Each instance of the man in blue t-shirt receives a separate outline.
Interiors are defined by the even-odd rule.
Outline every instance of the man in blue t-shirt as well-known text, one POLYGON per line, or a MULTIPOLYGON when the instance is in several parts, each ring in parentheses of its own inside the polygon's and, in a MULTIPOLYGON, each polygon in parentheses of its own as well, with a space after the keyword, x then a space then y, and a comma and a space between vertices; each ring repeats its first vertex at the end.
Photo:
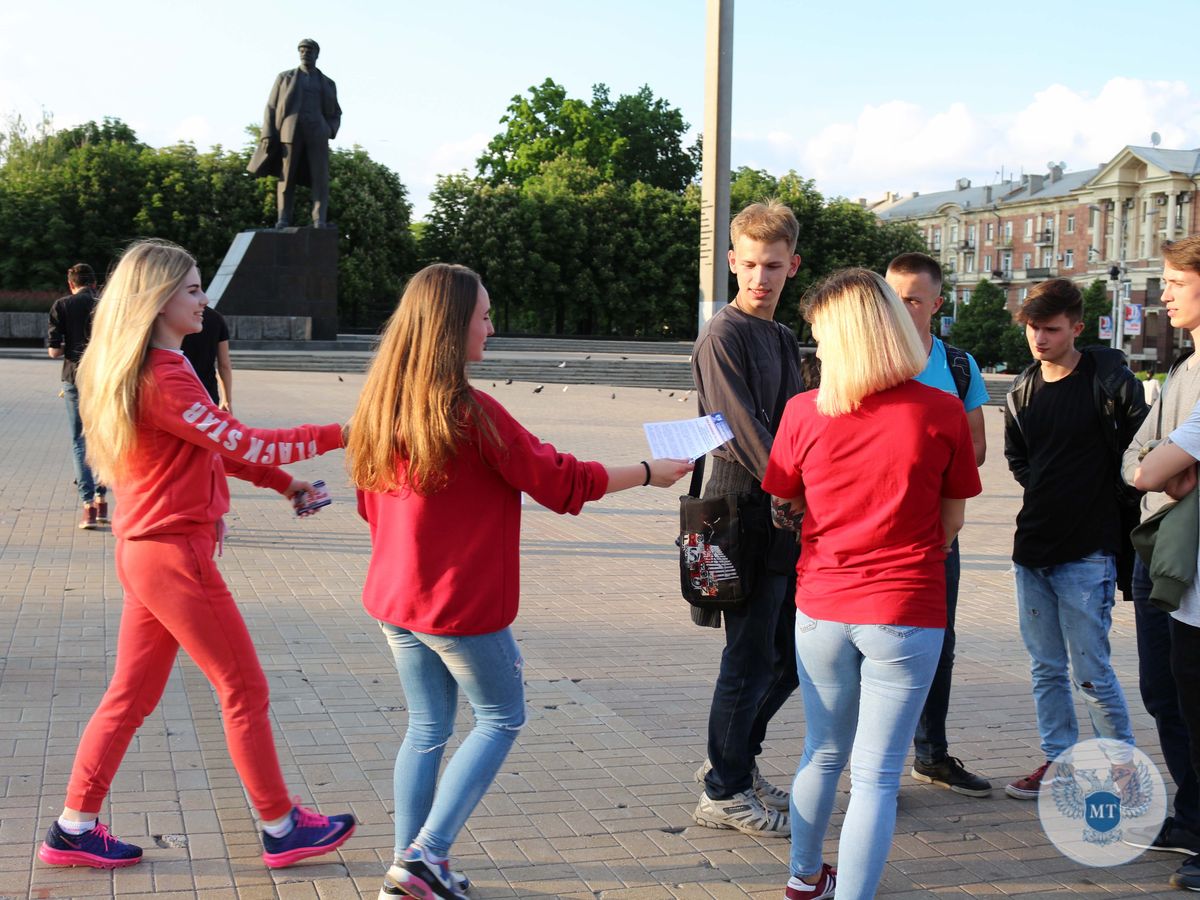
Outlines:
MULTIPOLYGON (((911 315, 928 355, 928 363, 916 380, 958 396, 963 402, 971 432, 977 465, 982 465, 987 450, 983 411, 988 395, 975 360, 968 353, 946 345, 931 333, 932 317, 943 304, 941 267, 932 257, 921 253, 905 253, 893 259, 886 272, 886 281, 898 295, 911 315)), ((914 737, 915 759, 911 774, 918 781, 943 786, 966 796, 983 797, 990 795, 991 785, 988 780, 967 770, 960 759, 949 755, 946 726, 951 688, 955 641, 954 627, 960 572, 959 544, 956 538, 948 548, 945 562, 947 623, 941 657, 914 737)))

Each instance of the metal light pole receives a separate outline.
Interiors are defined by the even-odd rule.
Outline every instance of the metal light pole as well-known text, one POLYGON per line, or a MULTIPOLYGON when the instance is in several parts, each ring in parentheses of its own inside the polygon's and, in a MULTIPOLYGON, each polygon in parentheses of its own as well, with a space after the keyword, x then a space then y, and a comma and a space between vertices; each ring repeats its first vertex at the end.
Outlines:
POLYGON ((704 128, 702 138, 700 273, 698 313, 698 328, 702 328, 727 302, 729 273, 726 253, 729 226, 731 157, 730 150, 734 0, 707 0, 707 20, 704 128))
POLYGON ((1119 266, 1113 265, 1108 272, 1113 288, 1112 314, 1113 320, 1113 333, 1110 346, 1115 349, 1121 349, 1123 341, 1123 311, 1120 299, 1120 278, 1121 270, 1119 266))

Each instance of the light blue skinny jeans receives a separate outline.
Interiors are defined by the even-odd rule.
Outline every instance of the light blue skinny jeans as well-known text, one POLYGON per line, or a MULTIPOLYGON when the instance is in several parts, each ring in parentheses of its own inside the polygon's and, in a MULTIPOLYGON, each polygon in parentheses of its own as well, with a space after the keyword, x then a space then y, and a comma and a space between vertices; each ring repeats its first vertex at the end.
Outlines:
POLYGON ((796 621, 797 667, 805 711, 806 729, 804 752, 798 766, 791 796, 791 874, 801 876, 817 874, 822 864, 822 846, 834 804, 839 776, 850 761, 852 790, 839 841, 837 900, 867 900, 874 897, 892 843, 901 773, 940 657, 944 629, 893 625, 863 625, 814 620, 798 610, 796 621))
POLYGON ((443 636, 422 634, 383 622, 379 623, 392 650, 408 707, 408 726, 394 765, 396 859, 414 842, 432 855, 449 856, 452 844, 493 781, 525 721, 522 656, 510 629, 472 636, 443 636), (439 782, 438 773, 445 748, 454 729, 460 687, 473 709, 476 723, 450 760, 439 782))
POLYGON ((1126 699, 1111 663, 1109 634, 1115 595, 1116 569, 1113 553, 1099 552, 1075 561, 1047 567, 1014 566, 1021 636, 1031 657, 1031 676, 1041 744, 1046 760, 1051 761, 1079 741, 1072 682, 1086 701, 1086 707, 1095 733, 1118 761, 1129 758, 1129 750, 1120 746, 1134 743, 1126 699))

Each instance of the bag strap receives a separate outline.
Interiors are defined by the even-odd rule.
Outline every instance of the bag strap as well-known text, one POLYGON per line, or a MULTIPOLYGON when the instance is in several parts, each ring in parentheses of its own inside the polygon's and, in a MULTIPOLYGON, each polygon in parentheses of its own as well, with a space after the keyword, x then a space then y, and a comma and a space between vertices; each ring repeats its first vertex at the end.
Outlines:
POLYGON ((959 348, 944 343, 944 347, 947 357, 948 367, 960 399, 965 402, 970 387, 971 379, 970 366, 967 353, 959 348))
POLYGON ((688 495, 694 498, 699 498, 705 465, 707 455, 703 455, 695 461, 689 488, 688 495))

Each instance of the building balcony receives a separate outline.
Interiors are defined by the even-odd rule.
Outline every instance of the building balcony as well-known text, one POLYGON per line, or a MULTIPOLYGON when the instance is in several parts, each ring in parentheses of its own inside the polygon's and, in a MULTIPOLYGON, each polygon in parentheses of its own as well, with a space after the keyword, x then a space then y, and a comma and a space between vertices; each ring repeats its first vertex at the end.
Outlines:
POLYGON ((1013 239, 1010 237, 1001 237, 996 238, 995 245, 1000 248, 1011 248, 1013 245, 1013 239))
POLYGON ((1054 233, 1050 230, 1045 230, 1034 235, 1034 242, 1036 245, 1043 246, 1052 245, 1054 241, 1054 233))
POLYGON ((960 249, 964 251, 970 251, 974 250, 975 246, 975 241, 969 239, 963 240, 960 244, 960 249))
POLYGON ((994 269, 991 274, 993 281, 1003 284, 1011 283, 1012 279, 1012 270, 1002 269, 994 269))
POLYGON ((1054 269, 1047 267, 1031 267, 1018 274, 1023 276, 1022 280, 1045 280, 1054 277, 1054 269))

